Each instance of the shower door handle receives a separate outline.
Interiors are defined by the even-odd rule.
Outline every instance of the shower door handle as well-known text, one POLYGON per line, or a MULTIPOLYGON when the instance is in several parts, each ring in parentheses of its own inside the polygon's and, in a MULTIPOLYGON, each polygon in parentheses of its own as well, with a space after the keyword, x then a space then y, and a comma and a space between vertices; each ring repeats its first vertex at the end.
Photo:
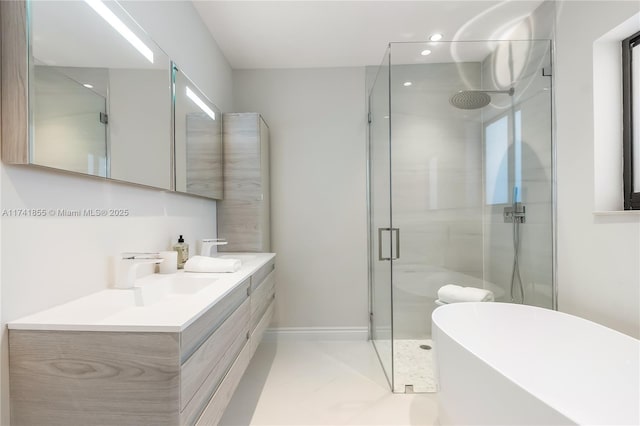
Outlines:
POLYGON ((389 257, 383 257, 382 240, 383 232, 385 231, 389 231, 392 229, 390 228, 378 228, 378 260, 380 261, 384 261, 391 260, 391 258, 389 257))
POLYGON ((378 259, 381 261, 387 261, 396 260, 400 258, 400 241, 399 232, 400 234, 399 228, 378 228, 378 259), (382 251, 383 253, 382 244, 383 231, 387 231, 393 233, 395 230, 395 258, 394 256, 393 249, 391 249, 390 257, 384 257, 382 251))

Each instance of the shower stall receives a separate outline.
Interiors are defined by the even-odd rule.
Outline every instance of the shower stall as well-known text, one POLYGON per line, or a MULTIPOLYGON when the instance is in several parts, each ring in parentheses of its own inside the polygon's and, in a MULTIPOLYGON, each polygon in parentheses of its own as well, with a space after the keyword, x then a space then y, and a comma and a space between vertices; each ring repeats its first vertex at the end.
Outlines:
POLYGON ((369 123, 368 163, 369 210, 370 335, 393 392, 433 392, 438 389, 432 362, 435 348, 431 348, 431 315, 436 306, 438 288, 448 284, 491 290, 497 302, 521 303, 555 309, 554 258, 554 153, 552 133, 552 91, 551 42, 547 40, 503 41, 391 43, 380 66, 367 68, 369 123))

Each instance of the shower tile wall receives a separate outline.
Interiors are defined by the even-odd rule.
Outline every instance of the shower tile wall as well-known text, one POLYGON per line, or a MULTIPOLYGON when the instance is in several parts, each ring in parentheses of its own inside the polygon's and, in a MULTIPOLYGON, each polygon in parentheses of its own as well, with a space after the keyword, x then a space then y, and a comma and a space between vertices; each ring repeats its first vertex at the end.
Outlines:
POLYGON ((483 258, 482 219, 482 127, 480 111, 460 111, 449 104, 449 98, 453 93, 471 86, 479 87, 481 67, 478 63, 393 65, 391 72, 391 119, 393 179, 392 186, 393 225, 400 228, 401 258, 393 263, 394 339, 423 339, 431 336, 431 315, 439 287, 449 283, 482 287, 483 258), (403 86, 409 80, 412 86, 403 86))
MULTIPOLYGON (((542 69, 549 66, 549 42, 512 42, 511 50, 516 61, 512 64, 516 85, 513 99, 515 111, 520 111, 522 124, 519 137, 521 141, 522 171, 520 187, 522 203, 526 206, 526 223, 520 226, 521 243, 519 260, 521 275, 524 285, 527 304, 552 308, 552 238, 551 179, 552 175, 551 152, 550 78, 542 75, 542 69), (529 58, 527 63, 519 67, 517 58, 529 58)), ((485 205, 484 242, 484 268, 486 281, 500 288, 496 293, 499 301, 510 301, 509 294, 514 253, 513 238, 513 224, 503 222, 503 205, 485 205)), ((495 54, 486 58, 482 63, 483 88, 489 90, 502 90, 508 87, 509 80, 502 86, 499 82, 504 70, 497 69, 501 61, 495 57, 501 53, 499 49, 495 54)), ((511 99, 505 96, 494 96, 491 106, 483 109, 483 119, 485 123, 510 113, 511 99)), ((513 196, 514 175, 511 170, 507 185, 510 204, 513 196)), ((513 146, 507 155, 513 156, 513 146)), ((509 161, 509 168, 513 168, 513 162, 509 161)))

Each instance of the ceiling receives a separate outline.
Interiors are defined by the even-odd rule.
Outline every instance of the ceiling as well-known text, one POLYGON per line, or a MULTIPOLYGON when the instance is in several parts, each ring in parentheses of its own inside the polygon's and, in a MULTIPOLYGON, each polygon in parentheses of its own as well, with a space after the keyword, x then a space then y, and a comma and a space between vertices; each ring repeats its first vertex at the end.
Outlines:
POLYGON ((501 39, 515 23, 521 21, 541 4, 542 0, 464 1, 451 0, 441 1, 277 1, 217 1, 193 1, 195 7, 231 65, 235 69, 340 67, 374 65, 379 64, 389 42, 425 41, 430 34, 440 32, 447 41, 501 39))

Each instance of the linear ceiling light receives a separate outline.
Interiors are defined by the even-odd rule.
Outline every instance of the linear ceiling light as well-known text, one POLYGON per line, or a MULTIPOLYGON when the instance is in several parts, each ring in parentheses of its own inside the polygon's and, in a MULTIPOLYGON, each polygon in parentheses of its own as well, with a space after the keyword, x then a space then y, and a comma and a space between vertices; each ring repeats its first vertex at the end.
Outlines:
POLYGON ((101 0, 84 0, 87 4, 107 22, 135 48, 148 60, 152 63, 154 63, 154 56, 152 50, 123 23, 101 0))
POLYGON ((189 87, 186 87, 186 95, 204 112, 210 117, 214 120, 216 119, 215 114, 215 112, 204 103, 189 87))

